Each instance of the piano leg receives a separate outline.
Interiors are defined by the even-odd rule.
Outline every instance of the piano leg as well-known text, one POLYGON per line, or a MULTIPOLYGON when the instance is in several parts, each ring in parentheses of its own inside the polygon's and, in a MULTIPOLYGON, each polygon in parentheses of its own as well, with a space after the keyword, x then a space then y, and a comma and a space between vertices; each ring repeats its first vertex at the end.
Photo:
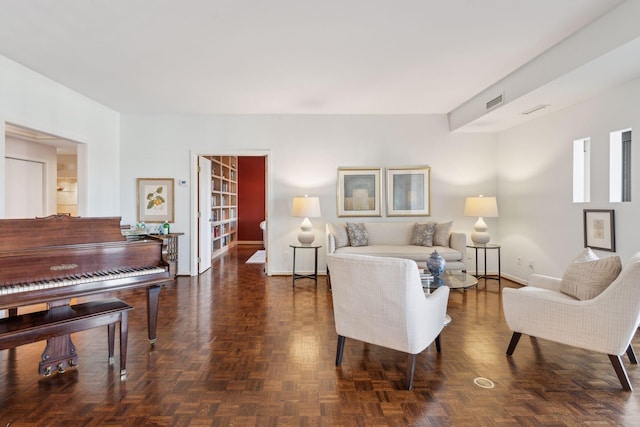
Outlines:
POLYGON ((159 296, 161 288, 161 285, 154 285, 147 288, 147 304, 148 326, 148 335, 151 346, 156 343, 156 329, 158 312, 159 296))

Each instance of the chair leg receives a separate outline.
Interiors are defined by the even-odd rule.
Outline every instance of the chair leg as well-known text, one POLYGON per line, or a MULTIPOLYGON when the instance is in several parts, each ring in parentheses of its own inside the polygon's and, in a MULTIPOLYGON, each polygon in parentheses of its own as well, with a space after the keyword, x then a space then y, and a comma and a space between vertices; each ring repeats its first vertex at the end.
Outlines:
POLYGON ((629 344, 628 349, 627 347, 626 353, 629 359, 632 364, 638 364, 638 361, 635 354, 632 344, 629 344))
POLYGON ((408 355, 407 366, 407 390, 412 390, 413 384, 414 374, 415 370, 416 356, 415 354, 410 354, 408 355))
POLYGON ((336 355, 336 366, 341 366, 344 348, 344 346, 346 338, 343 336, 338 335, 338 339, 336 355))
POLYGON ((514 332, 506 353, 508 356, 512 355, 520 339, 522 334, 518 332, 514 332))
POLYGON ((439 334, 435 339, 436 348, 438 353, 441 353, 441 346, 440 335, 442 334, 439 334))
POLYGON ((624 391, 632 391, 632 387, 623 364, 620 356, 608 354, 609 358, 617 375, 620 382, 624 391))

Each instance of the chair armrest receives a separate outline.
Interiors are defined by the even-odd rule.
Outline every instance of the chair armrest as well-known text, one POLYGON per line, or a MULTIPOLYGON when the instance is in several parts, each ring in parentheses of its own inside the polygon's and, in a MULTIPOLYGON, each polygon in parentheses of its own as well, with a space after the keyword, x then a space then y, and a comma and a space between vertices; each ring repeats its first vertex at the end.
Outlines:
POLYGON ((330 254, 335 253, 336 248, 335 237, 333 227, 328 222, 325 227, 326 229, 326 243, 327 253, 330 254))
POLYGON ((430 344, 441 332, 444 327, 444 323, 450 290, 446 285, 438 288, 427 296, 422 293, 423 298, 415 298, 412 311, 414 316, 410 316, 415 320, 408 323, 408 333, 410 337, 408 341, 413 344, 413 348, 406 349, 409 354, 416 354, 420 352, 430 344))
POLYGON ((533 274, 530 278, 527 284, 529 286, 556 291, 559 292, 561 281, 561 279, 559 278, 537 274, 533 274))
POLYGON ((457 251, 461 254, 461 261, 464 266, 463 270, 466 271, 466 257, 467 253, 466 244, 467 239, 466 238, 466 234, 461 232, 451 232, 450 235, 449 247, 457 251))

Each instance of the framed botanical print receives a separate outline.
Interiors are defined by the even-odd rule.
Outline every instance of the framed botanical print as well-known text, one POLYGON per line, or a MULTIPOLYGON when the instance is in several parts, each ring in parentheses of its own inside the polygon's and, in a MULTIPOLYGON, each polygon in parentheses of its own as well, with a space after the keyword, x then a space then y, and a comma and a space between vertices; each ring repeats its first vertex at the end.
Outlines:
POLYGON ((614 210, 583 209, 584 229, 584 246, 596 249, 615 252, 615 233, 614 210))
POLYGON ((393 168, 388 168, 386 180, 387 194, 386 198, 387 204, 387 216, 430 216, 430 167, 426 166, 419 167, 393 168))
POLYGON ((381 168, 339 168, 338 173, 337 196, 337 211, 338 217, 377 216, 381 216, 380 184, 381 178, 381 168))
POLYGON ((137 207, 138 221, 151 223, 174 222, 174 179, 170 178, 137 178, 137 207))

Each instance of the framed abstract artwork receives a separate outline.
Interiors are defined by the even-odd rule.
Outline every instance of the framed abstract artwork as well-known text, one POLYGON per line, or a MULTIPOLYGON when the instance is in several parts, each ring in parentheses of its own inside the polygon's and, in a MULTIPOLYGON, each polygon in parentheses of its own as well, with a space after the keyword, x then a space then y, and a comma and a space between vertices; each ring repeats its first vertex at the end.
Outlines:
POLYGON ((174 222, 174 178, 137 178, 137 212, 138 222, 159 223, 166 222, 174 222))
POLYGON ((584 231, 584 246, 596 249, 615 252, 615 233, 614 210, 583 209, 584 231))
POLYGON ((338 217, 349 217, 368 216, 370 217, 381 216, 380 186, 381 178, 381 168, 339 168, 338 173, 337 196, 337 211, 338 217))
POLYGON ((387 216, 430 216, 430 167, 426 166, 420 166, 418 167, 394 168, 388 168, 386 179, 387 194, 386 198, 387 204, 387 216))

